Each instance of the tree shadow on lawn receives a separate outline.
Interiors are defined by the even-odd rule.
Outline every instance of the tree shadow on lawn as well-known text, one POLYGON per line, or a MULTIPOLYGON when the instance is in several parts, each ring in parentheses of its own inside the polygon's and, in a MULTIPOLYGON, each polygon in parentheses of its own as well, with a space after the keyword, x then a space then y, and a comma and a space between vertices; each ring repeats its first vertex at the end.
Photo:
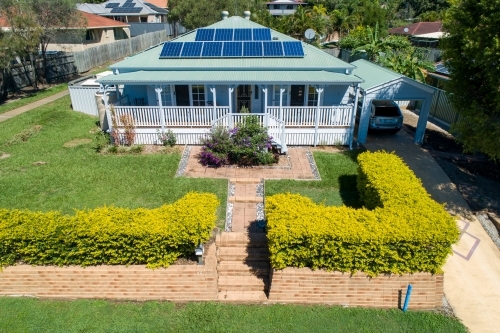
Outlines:
POLYGON ((339 193, 342 200, 345 205, 349 207, 356 208, 362 208, 362 204, 357 187, 357 175, 341 175, 338 180, 339 182, 339 193))

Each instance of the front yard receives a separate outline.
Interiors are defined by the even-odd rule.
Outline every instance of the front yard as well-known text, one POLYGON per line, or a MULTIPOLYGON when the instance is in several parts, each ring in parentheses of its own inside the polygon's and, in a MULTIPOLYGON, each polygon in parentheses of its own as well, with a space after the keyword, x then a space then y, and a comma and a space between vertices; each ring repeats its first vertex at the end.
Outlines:
POLYGON ((227 179, 202 179, 174 178, 180 159, 180 154, 125 155, 99 155, 93 148, 93 132, 97 119, 70 110, 70 97, 64 97, 55 102, 18 116, 0 124, 0 208, 14 208, 45 211, 56 210, 72 215, 74 209, 92 208, 108 205, 131 208, 151 208, 176 201, 190 191, 210 192, 216 194, 221 203, 218 214, 221 221, 225 219, 225 211, 227 191, 227 179))
POLYGON ((374 333, 378 332, 447 333, 456 333, 467 332, 464 326, 454 319, 430 312, 411 312, 404 313, 399 310, 385 310, 320 306, 274 305, 241 305, 217 303, 196 303, 178 304, 167 302, 146 302, 138 303, 83 300, 73 301, 60 301, 19 298, 0 298, 0 311, 2 315, 0 322, 0 331, 11 332, 155 332, 318 332, 344 332, 348 333, 365 332, 374 333))

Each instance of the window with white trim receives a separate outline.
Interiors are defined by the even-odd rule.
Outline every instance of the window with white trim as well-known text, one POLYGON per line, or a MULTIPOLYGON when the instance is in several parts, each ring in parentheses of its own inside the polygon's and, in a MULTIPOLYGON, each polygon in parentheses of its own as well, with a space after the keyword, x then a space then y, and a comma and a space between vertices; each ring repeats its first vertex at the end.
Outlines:
POLYGON ((315 87, 311 86, 309 86, 308 89, 308 106, 317 106, 318 100, 318 94, 315 87))
POLYGON ((279 106, 280 104, 280 89, 282 88, 286 90, 283 93, 282 102, 282 106, 288 106, 288 86, 274 86, 274 92, 273 105, 275 106, 279 106))
POLYGON ((171 106, 173 105, 172 100, 171 87, 172 86, 168 85, 164 87, 161 93, 162 105, 165 106, 171 106))
POLYGON ((205 106, 205 86, 203 85, 193 85, 192 88, 192 105, 195 106, 205 106))

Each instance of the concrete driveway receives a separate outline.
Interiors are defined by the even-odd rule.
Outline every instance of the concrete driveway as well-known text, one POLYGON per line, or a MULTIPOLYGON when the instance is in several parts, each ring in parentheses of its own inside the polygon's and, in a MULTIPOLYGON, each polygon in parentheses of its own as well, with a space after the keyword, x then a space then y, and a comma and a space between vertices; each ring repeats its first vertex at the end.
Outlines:
POLYGON ((418 145, 414 144, 412 137, 403 131, 393 135, 369 135, 367 142, 364 146, 370 151, 383 150, 396 152, 422 181, 426 189, 435 200, 441 203, 446 203, 446 209, 453 215, 457 216, 457 223, 462 232, 461 240, 453 248, 454 254, 449 257, 444 267, 444 286, 446 297, 457 315, 472 333, 500 332, 497 321, 500 314, 500 252, 471 211, 465 200, 445 173, 431 156, 418 145))

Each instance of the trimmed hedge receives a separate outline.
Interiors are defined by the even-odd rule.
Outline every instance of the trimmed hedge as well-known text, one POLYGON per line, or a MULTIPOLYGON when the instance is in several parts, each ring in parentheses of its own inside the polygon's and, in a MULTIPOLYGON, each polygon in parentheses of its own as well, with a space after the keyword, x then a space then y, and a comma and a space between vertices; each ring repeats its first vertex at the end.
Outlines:
POLYGON ((35 212, 20 210, 0 210, 0 267, 11 265, 21 262, 33 265, 54 265, 58 266, 75 265, 83 266, 98 265, 122 265, 145 264, 150 268, 167 267, 182 255, 191 255, 197 245, 208 240, 216 223, 216 212, 219 202, 214 194, 203 194, 191 192, 186 195, 175 203, 154 209, 131 209, 111 207, 104 207, 91 210, 76 211, 74 216, 62 215, 57 212, 35 212))
POLYGON ((358 189, 365 205, 364 209, 354 209, 346 206, 330 207, 316 204, 308 198, 295 194, 279 194, 266 198, 266 211, 270 257, 272 268, 281 269, 288 267, 310 267, 314 269, 322 268, 331 271, 352 272, 361 271, 371 276, 387 273, 399 274, 419 272, 440 273, 447 256, 451 253, 451 245, 459 240, 459 233, 455 220, 445 211, 443 206, 432 200, 417 177, 396 155, 382 152, 359 154, 358 189))

